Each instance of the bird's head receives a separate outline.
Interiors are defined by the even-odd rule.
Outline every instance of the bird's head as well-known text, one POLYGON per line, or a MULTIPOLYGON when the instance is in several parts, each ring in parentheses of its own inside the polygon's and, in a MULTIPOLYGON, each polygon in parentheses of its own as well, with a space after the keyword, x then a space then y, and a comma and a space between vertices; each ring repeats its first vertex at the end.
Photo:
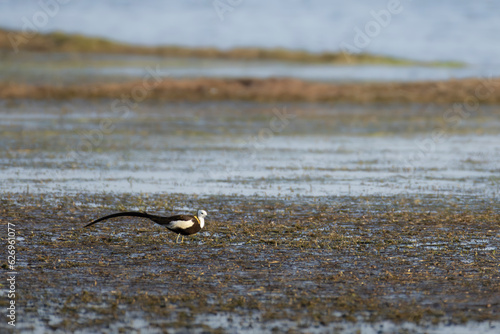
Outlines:
POLYGON ((197 216, 201 219, 206 217, 207 216, 207 212, 204 210, 198 210, 197 216))
POLYGON ((199 218, 201 228, 203 228, 205 223, 204 224, 204 219, 207 215, 207 212, 204 210, 198 210, 197 214, 198 220, 199 218))

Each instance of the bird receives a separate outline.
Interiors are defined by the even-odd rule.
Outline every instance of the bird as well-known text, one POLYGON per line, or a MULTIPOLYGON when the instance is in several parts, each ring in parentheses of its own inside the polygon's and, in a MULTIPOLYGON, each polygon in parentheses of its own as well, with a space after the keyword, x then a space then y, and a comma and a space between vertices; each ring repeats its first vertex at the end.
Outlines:
POLYGON ((84 226, 85 228, 105 220, 118 217, 126 217, 124 216, 147 218, 173 232, 178 234, 176 241, 178 244, 178 238, 182 235, 182 243, 184 240, 184 236, 194 234, 200 231, 205 225, 204 219, 207 215, 206 210, 198 210, 197 215, 177 215, 169 217, 164 217, 141 212, 121 212, 105 216, 97 219, 84 226))

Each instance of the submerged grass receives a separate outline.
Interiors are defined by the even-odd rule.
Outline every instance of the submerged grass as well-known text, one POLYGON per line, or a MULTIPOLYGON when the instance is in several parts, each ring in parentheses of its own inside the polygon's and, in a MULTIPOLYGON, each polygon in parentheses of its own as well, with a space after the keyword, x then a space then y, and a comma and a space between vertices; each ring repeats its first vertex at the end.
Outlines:
POLYGON ((153 327, 216 331, 219 326, 209 326, 201 319, 216 314, 254 319, 271 327, 284 321, 291 321, 298 326, 325 328, 337 322, 390 320, 394 322, 434 323, 500 320, 500 302, 497 291, 500 282, 498 254, 500 243, 499 208, 494 200, 460 197, 329 197, 273 198, 235 196, 196 197, 173 194, 142 195, 126 194, 28 195, 3 193, 0 217, 2 224, 16 224, 19 280, 19 303, 31 306, 25 310, 21 321, 28 325, 42 313, 60 315, 57 322, 43 317, 41 321, 49 328, 68 331, 114 325, 126 329, 132 319, 140 319, 153 327), (81 229, 90 219, 126 208, 141 207, 146 201, 150 208, 162 208, 160 214, 173 214, 177 207, 204 208, 209 212, 206 230, 188 238, 183 244, 175 244, 175 235, 145 220, 127 218, 107 222, 88 229, 81 229))

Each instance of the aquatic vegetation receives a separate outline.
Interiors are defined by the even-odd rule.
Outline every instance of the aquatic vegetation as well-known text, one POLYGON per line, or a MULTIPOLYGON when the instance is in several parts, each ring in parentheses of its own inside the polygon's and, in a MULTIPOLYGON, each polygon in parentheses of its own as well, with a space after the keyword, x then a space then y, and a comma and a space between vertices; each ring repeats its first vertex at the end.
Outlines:
POLYGON ((79 193, 71 195, 32 195, 4 193, 0 213, 2 221, 17 224, 20 251, 18 269, 22 279, 19 301, 28 306, 21 319, 28 327, 41 310, 59 315, 57 320, 42 319, 41 323, 52 329, 73 330, 114 324, 119 327, 129 326, 123 316, 160 328, 202 328, 214 330, 220 326, 207 326, 206 317, 210 315, 258 320, 266 328, 290 322, 299 327, 308 324, 324 328, 345 322, 386 320, 422 324, 457 323, 500 319, 496 293, 500 278, 498 271, 498 252, 500 233, 498 222, 499 203, 476 198, 423 196, 405 197, 306 197, 295 199, 231 196, 193 197, 181 194, 146 194, 79 193), (140 219, 130 219, 124 222, 110 222, 97 232, 81 228, 93 217, 116 210, 116 206, 135 207, 140 205, 146 198, 152 203, 168 202, 171 207, 189 206, 210 208, 206 231, 178 245, 172 235, 140 219))

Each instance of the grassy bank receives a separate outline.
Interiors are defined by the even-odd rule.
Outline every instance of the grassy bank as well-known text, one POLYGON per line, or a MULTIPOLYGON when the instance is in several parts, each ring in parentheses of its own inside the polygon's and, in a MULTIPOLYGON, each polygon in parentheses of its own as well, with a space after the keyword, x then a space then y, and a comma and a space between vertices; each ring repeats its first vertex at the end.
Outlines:
POLYGON ((310 63, 355 64, 417 65, 436 66, 463 66, 464 64, 453 62, 420 62, 404 59, 363 53, 357 54, 347 54, 340 52, 311 53, 306 51, 281 49, 242 48, 238 48, 227 50, 222 50, 214 48, 191 48, 179 46, 148 46, 132 45, 101 38, 57 32, 29 35, 23 32, 0 29, 0 51, 11 52, 15 50, 54 53, 89 53, 143 55, 156 55, 168 57, 185 57, 209 59, 254 60, 272 60, 289 62, 310 63))

